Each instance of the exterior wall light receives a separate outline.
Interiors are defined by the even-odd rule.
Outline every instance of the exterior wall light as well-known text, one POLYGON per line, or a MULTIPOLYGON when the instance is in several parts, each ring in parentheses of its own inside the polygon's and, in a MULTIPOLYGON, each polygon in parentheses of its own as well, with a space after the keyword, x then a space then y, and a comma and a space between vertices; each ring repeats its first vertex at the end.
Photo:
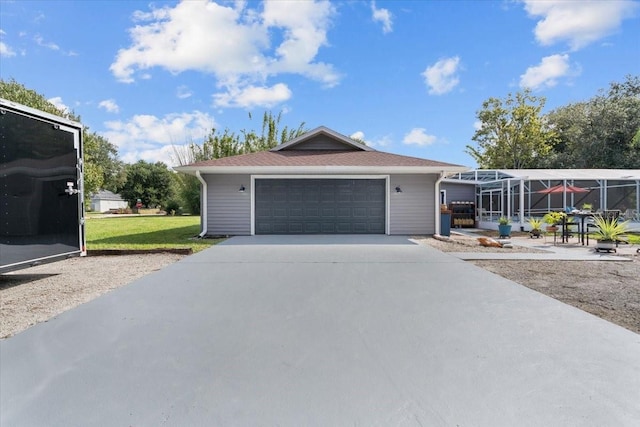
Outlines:
POLYGON ((244 193, 246 189, 245 189, 244 185, 241 185, 238 191, 241 193, 244 193))
POLYGON ((400 186, 396 186, 395 189, 396 193, 402 193, 402 190, 400 186))

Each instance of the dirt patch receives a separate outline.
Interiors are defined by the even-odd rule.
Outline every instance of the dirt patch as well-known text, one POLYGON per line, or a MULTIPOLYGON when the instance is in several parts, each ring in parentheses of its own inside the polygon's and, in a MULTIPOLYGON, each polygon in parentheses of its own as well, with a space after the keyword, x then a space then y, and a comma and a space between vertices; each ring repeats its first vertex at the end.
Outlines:
MULTIPOLYGON (((640 334, 640 257, 636 254, 627 254, 631 261, 558 261, 482 260, 470 261, 475 265, 556 299, 576 307, 640 334)), ((421 238, 417 240, 444 252, 485 252, 502 253, 525 252, 547 252, 531 248, 515 247, 510 249, 502 248, 486 248, 479 246, 475 238, 463 236, 453 236, 448 242, 429 238, 421 238)))
POLYGON ((485 269, 563 302, 569 304, 640 334, 640 262, 588 261, 486 261, 472 261, 476 265, 485 269))

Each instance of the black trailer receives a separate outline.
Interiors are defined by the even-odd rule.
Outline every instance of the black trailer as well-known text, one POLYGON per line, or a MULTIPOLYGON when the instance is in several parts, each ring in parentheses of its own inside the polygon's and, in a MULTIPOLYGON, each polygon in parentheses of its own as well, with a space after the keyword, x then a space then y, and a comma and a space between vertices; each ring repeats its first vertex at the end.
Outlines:
POLYGON ((79 255, 86 255, 84 227, 83 182, 83 145, 81 124, 0 98, 0 273, 79 255))

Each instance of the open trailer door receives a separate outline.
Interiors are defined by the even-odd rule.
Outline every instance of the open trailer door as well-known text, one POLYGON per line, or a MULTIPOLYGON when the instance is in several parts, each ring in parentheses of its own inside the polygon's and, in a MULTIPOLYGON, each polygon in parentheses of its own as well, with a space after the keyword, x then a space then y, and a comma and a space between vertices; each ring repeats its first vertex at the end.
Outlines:
POLYGON ((0 273, 69 257, 85 254, 82 147, 82 128, 81 124, 8 101, 0 99, 0 192, 2 199, 0 210, 0 273))

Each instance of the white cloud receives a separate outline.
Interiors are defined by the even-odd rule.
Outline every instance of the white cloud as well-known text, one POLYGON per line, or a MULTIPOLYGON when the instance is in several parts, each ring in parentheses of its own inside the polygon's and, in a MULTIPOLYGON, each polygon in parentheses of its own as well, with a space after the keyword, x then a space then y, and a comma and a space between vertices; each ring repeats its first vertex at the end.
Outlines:
MULTIPOLYGON (((215 75, 218 85, 227 95, 255 93, 256 88, 266 88, 266 80, 281 73, 298 74, 317 81, 328 87, 335 86, 339 81, 340 77, 330 64, 314 61, 321 46, 327 45, 327 32, 336 10, 328 0, 290 2, 272 1, 264 2, 262 10, 247 7, 247 2, 224 3, 220 4, 210 1, 184 1, 173 7, 167 6, 147 12, 136 12, 133 17, 139 23, 129 31, 132 41, 131 46, 120 50, 110 68, 116 79, 125 82, 133 82, 141 73, 154 67, 161 67, 175 74, 188 70, 194 70, 215 75), (272 47, 272 42, 277 40, 279 44, 272 47)), ((245 105, 245 100, 225 100, 228 105, 245 105)), ((271 89, 283 87, 272 83, 271 89)), ((270 103, 274 98, 267 95, 266 100, 270 103)))
POLYGON ((460 59, 457 55, 454 57, 441 59, 431 66, 428 66, 422 74, 424 76, 426 84, 429 86, 429 93, 435 95, 440 95, 451 91, 459 83, 459 79, 457 73, 459 69, 460 59))
POLYGON ((104 108, 107 112, 112 113, 118 113, 119 111, 119 107, 116 102, 116 101, 112 99, 107 99, 109 100, 104 100, 102 101, 98 104, 99 108, 104 108))
POLYGON ((386 135, 380 138, 372 140, 366 138, 363 131, 357 131, 350 135, 351 139, 352 138, 364 141, 366 145, 373 148, 376 147, 384 147, 388 146, 392 144, 392 139, 390 135, 386 135))
POLYGON ((405 135, 403 139, 403 143, 409 145, 427 146, 432 144, 436 142, 437 140, 436 136, 430 135, 426 133, 426 129, 422 128, 413 128, 410 132, 405 135))
POLYGON ((372 15, 374 22, 378 22, 382 23, 383 29, 383 33, 388 34, 386 33, 392 32, 392 15, 388 9, 382 8, 376 9, 375 2, 371 2, 372 15))
POLYGON ((552 87, 558 83, 558 79, 571 73, 568 54, 561 55, 557 54, 542 58, 541 63, 536 66, 529 67, 524 74, 520 76, 520 87, 525 88, 538 89, 552 87))
MULTIPOLYGON (((5 43, 1 41, 0 42, 0 57, 11 57, 16 55, 16 53, 10 46, 5 43)), ((3 36, 7 34, 4 30, 0 29, 0 36, 3 36)))
POLYGON ((275 57, 266 58, 269 63, 266 71, 271 74, 276 73, 290 73, 299 74, 318 81, 329 87, 335 86, 338 82, 340 77, 333 69, 332 65, 314 61, 320 47, 327 45, 327 32, 331 24, 331 19, 336 12, 330 1, 322 0, 314 1, 297 1, 293 2, 275 1, 264 2, 263 23, 263 29, 268 32, 278 29, 282 30, 283 41, 275 50, 275 57))
POLYGON ((285 101, 291 98, 291 92, 287 85, 279 83, 271 87, 246 86, 241 88, 231 88, 225 93, 214 94, 214 105, 217 107, 237 107, 250 109, 254 107, 263 106, 268 108, 285 101))
POLYGON ((60 50, 60 47, 56 44, 52 42, 45 42, 44 38, 39 35, 35 35, 34 39, 38 45, 52 50, 56 51, 60 50))
POLYGON ((185 99, 191 97, 193 94, 191 90, 185 85, 182 85, 177 88, 176 92, 176 96, 180 99, 185 99))
POLYGON ((135 151, 128 151, 119 157, 124 163, 134 163, 141 159, 151 163, 162 162, 169 166, 177 166, 178 164, 175 153, 176 148, 172 145, 165 146, 162 146, 158 148, 145 148, 135 151))
POLYGON ((534 0, 524 0, 526 10, 530 16, 542 18, 537 24, 534 31, 537 40, 543 45, 551 45, 565 40, 573 50, 577 50, 614 32, 619 28, 623 19, 632 17, 639 6, 636 2, 628 0, 602 1, 584 1, 548 0, 544 1, 534 0))
POLYGON ((63 101, 61 97, 55 97, 48 99, 48 103, 49 102, 62 111, 66 114, 70 113, 71 110, 69 108, 63 101))
POLYGON ((16 55, 15 51, 9 46, 3 42, 0 42, 0 56, 5 57, 11 57, 16 55))
POLYGON ((357 131, 350 135, 350 138, 360 140, 365 141, 365 136, 364 132, 360 131, 357 131))
POLYGON ((118 147, 120 156, 125 162, 134 162, 140 159, 151 161, 168 161, 173 150, 173 145, 179 145, 192 141, 200 141, 216 126, 215 121, 209 114, 198 111, 194 111, 190 113, 173 113, 160 118, 152 115, 137 115, 126 121, 109 121, 104 123, 106 130, 99 133, 118 147))

